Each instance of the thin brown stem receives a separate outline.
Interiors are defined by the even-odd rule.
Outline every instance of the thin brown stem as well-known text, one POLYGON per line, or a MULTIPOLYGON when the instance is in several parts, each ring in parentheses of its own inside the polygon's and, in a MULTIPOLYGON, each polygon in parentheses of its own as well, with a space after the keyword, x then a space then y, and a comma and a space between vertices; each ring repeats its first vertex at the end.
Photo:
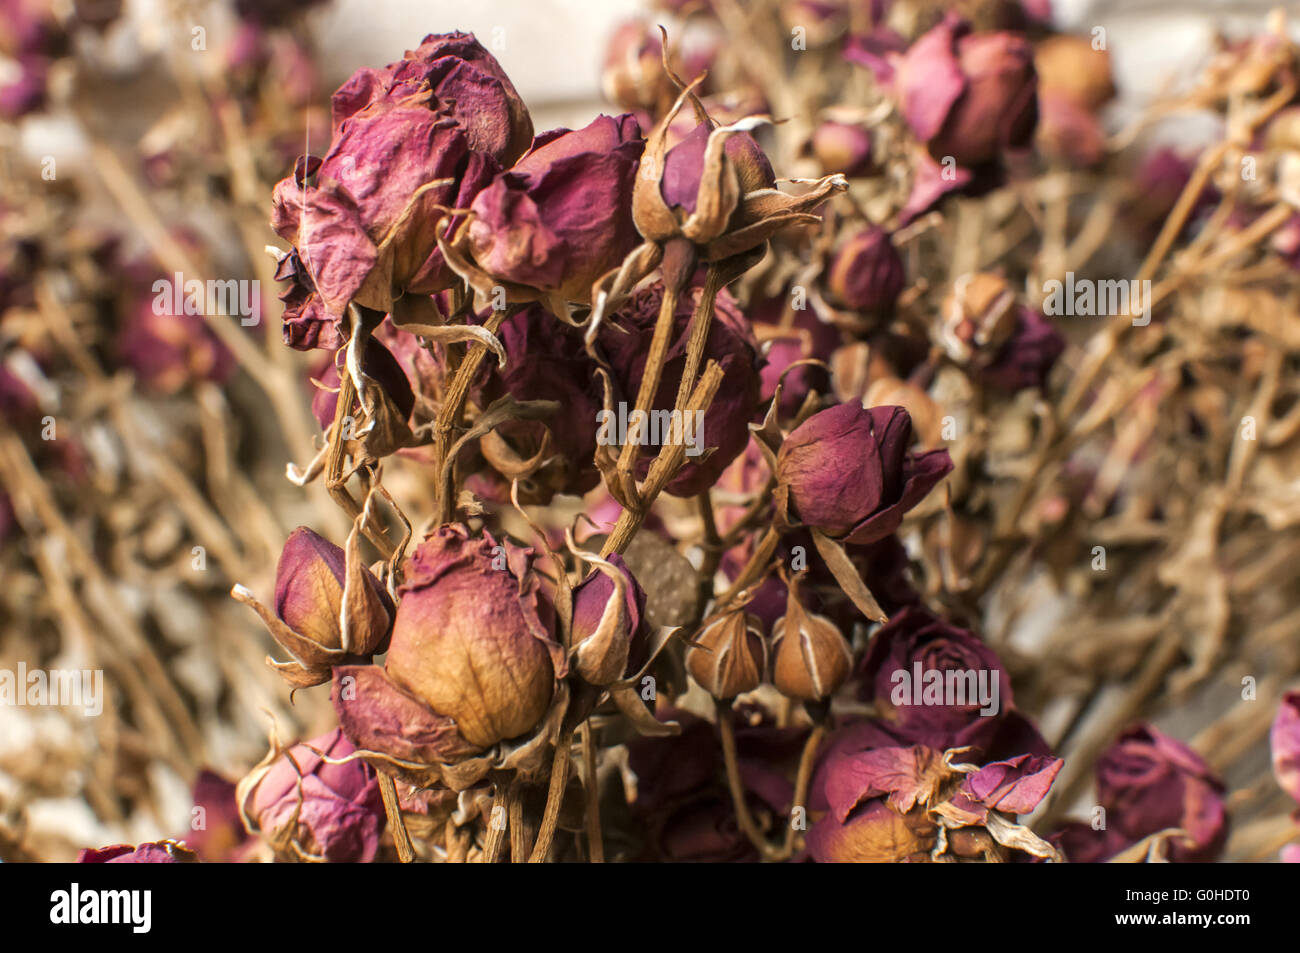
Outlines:
POLYGON ((715 700, 717 723, 722 746, 728 783, 739 826, 764 859, 773 859, 775 852, 758 827, 748 809, 739 770, 736 746, 731 718, 731 702, 715 700))
POLYGON ((412 842, 401 815, 400 805, 394 781, 392 777, 381 772, 378 775, 379 786, 388 822, 400 862, 404 864, 413 862, 415 856, 412 842))
POLYGON ((572 732, 563 732, 557 741, 555 755, 553 760, 547 799, 536 842, 529 858, 529 863, 538 863, 545 862, 550 852, 567 783, 572 739, 572 732))
POLYGON ((585 795, 585 815, 589 863, 604 863, 604 849, 600 815, 599 793, 599 779, 597 775, 596 753, 589 721, 585 721, 578 727, 583 751, 583 780, 585 795))

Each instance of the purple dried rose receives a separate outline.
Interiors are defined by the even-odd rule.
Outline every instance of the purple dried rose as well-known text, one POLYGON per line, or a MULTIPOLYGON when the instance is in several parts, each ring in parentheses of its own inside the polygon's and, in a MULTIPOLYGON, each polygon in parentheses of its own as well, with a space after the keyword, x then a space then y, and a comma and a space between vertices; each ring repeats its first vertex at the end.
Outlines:
POLYGON ((928 732, 943 738, 942 748, 984 742, 995 732, 997 719, 1013 705, 1011 682, 994 651, 972 633, 937 617, 922 607, 907 607, 877 631, 857 673, 861 684, 859 698, 872 702, 905 733, 928 732))
POLYGON ((970 32, 969 24, 953 13, 915 41, 899 63, 894 85, 905 121, 937 160, 952 156, 958 166, 978 166, 994 160, 1007 149, 1025 146, 1033 135, 1037 119, 1036 81, 1032 47, 1024 36, 1009 32, 970 32))
POLYGON ((387 675, 399 686, 437 713, 453 720, 461 735, 472 744, 484 747, 528 733, 538 724, 550 705, 556 681, 568 672, 563 651, 554 638, 554 612, 531 565, 532 551, 506 542, 500 546, 490 534, 473 538, 463 525, 448 525, 429 535, 408 561, 386 664, 387 675))
POLYGON ((778 511, 789 525, 806 524, 829 536, 853 543, 871 543, 895 532, 905 513, 917 505, 953 467, 946 449, 911 454, 912 426, 908 413, 901 407, 864 408, 858 403, 833 406, 810 417, 786 438, 777 455, 777 489, 775 497, 778 511))
POLYGON ((487 280, 517 286, 516 295, 525 300, 532 289, 553 300, 589 302, 594 281, 617 266, 639 241, 630 211, 630 198, 644 142, 636 119, 626 114, 618 117, 600 116, 580 130, 556 129, 537 137, 528 153, 477 195, 471 207, 473 215, 467 230, 468 251, 487 280))
POLYGON ((143 843, 136 847, 130 845, 120 844, 97 849, 84 849, 79 852, 76 863, 181 863, 198 862, 198 856, 182 844, 171 839, 155 842, 143 843))
POLYGON ((1187 746, 1148 725, 1138 725, 1124 732, 1112 747, 1099 758, 1096 766, 1098 802, 1106 809, 1108 826, 1122 833, 1131 844, 1165 829, 1178 828, 1188 831, 1188 841, 1172 840, 1169 859, 1177 861, 1209 861, 1215 859, 1223 848, 1228 830, 1223 784, 1200 757, 1187 746))
POLYGON ((196 809, 201 809, 201 814, 196 813, 193 819, 192 830, 184 835, 184 841, 204 862, 236 862, 240 859, 244 845, 249 842, 249 836, 240 819, 236 785, 212 770, 204 769, 199 772, 192 788, 192 797, 196 809))
POLYGON ((1015 314, 1015 324, 1010 337, 1003 346, 978 368, 978 377, 991 387, 1006 393, 1014 393, 1027 388, 1045 388, 1049 374, 1066 347, 1065 339, 1059 330, 1038 311, 1027 307, 1017 307, 1015 314))
POLYGON ((1270 732, 1270 743, 1273 771, 1279 785, 1294 799, 1300 802, 1300 692, 1292 691, 1284 695, 1270 732))
MULTIPOLYGON (((695 288, 682 295, 675 313, 672 337, 648 421, 623 420, 612 410, 602 414, 599 440, 610 446, 639 438, 643 444, 663 445, 678 438, 687 444, 686 463, 664 490, 673 496, 695 496, 714 484, 730 463, 743 452, 749 441, 748 425, 758 404, 761 383, 756 342, 742 313, 725 290, 718 295, 702 361, 717 361, 725 376, 708 412, 680 420, 678 436, 665 437, 664 430, 671 431, 671 421, 665 422, 674 407, 684 368, 694 311, 701 289, 695 288), (707 448, 716 448, 710 455, 702 455, 707 448)), ((641 290, 601 328, 598 340, 613 372, 614 399, 632 407, 643 374, 663 294, 663 282, 657 282, 641 290)), ((643 478, 651 463, 651 455, 643 455, 638 462, 638 478, 643 478)))
POLYGON ((324 735, 292 747, 244 778, 238 786, 241 809, 250 827, 260 830, 277 852, 300 859, 335 862, 372 862, 377 852, 385 815, 375 771, 361 759, 345 760, 356 751, 339 728, 324 735))
POLYGON ((508 317, 497 332, 507 357, 504 369, 494 369, 484 389, 485 404, 506 394, 518 401, 548 400, 557 402, 560 408, 552 416, 538 420, 517 420, 504 423, 480 441, 481 452, 507 482, 519 477, 521 502, 547 505, 554 493, 583 494, 599 483, 599 473, 594 460, 597 445, 595 423, 603 401, 596 363, 585 350, 582 333, 561 323, 544 307, 534 304, 508 317))
POLYGON ((274 611, 256 601, 245 588, 237 586, 232 594, 257 612, 275 640, 292 656, 289 662, 277 662, 268 658, 267 663, 297 688, 310 687, 330 680, 332 666, 359 662, 384 649, 396 610, 382 584, 360 563, 358 531, 354 528, 346 551, 305 527, 298 527, 285 543, 277 568, 274 611))

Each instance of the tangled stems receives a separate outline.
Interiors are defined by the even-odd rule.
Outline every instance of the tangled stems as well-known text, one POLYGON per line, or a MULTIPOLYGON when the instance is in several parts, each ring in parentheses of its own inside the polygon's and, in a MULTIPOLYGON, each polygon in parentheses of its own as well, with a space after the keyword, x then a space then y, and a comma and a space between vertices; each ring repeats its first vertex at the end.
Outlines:
MULTIPOLYGON (((444 397, 435 425, 435 453, 434 460, 435 472, 445 472, 454 434, 464 408, 470 385, 487 355, 487 347, 480 343, 472 343, 469 348, 465 358, 458 368, 450 386, 444 397)), ((437 496, 437 524, 445 524, 453 520, 456 498, 454 480, 440 481, 437 496)), ((488 333, 495 334, 508 315, 508 309, 495 310, 483 324, 488 333)))

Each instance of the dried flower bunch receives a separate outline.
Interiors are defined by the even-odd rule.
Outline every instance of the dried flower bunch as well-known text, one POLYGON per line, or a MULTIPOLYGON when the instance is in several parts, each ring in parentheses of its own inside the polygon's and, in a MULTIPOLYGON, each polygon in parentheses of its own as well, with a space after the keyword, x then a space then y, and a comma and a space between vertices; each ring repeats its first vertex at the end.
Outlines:
MULTIPOLYGON (((115 246, 56 242, 26 207, 0 207, 5 409, 0 530, 32 541, 4 558, 45 587, 56 585, 42 538, 78 538, 61 511, 107 527, 112 494, 66 443, 40 447, 40 382, 135 380, 136 400, 209 408, 219 387, 255 386, 270 400, 280 453, 295 456, 263 505, 273 551, 244 544, 237 505, 258 495, 227 473, 237 441, 200 417, 205 473, 168 483, 186 504, 183 540, 225 533, 219 582, 274 641, 260 681, 300 743, 279 742, 237 784, 203 770, 193 788, 207 825, 164 841, 81 851, 82 862, 270 861, 295 862, 1122 862, 1299 859, 1300 728, 1296 466, 1300 424, 1290 309, 1300 285, 1300 52, 1276 14, 1259 36, 1224 42, 1196 83, 1117 127, 1106 29, 1065 35, 1029 0, 698 0, 624 24, 610 37, 601 83, 615 113, 543 132, 494 52, 467 32, 431 33, 396 62, 356 70, 321 107, 297 3, 243 4, 227 85, 207 102, 222 120, 224 156, 206 167, 236 198, 230 231, 251 247, 269 208, 274 257, 239 265, 277 280, 283 318, 265 334, 139 306, 149 268, 196 274, 218 255, 209 239, 159 225, 154 205, 204 167, 200 152, 159 132, 141 158, 142 190, 125 171, 105 178, 151 240, 110 361, 82 337, 81 306, 128 257, 115 246), (1169 116, 1189 111, 1211 117, 1212 139, 1175 151, 1156 136, 1169 116)), ((33 14, 0 38, 25 69, 0 112, 44 109, 56 21, 33 14)), ((177 771, 194 775, 212 738, 175 739, 177 771)), ((158 720, 195 706, 181 694, 138 714, 158 720)), ((0 858, 28 849, 0 825, 0 858)))

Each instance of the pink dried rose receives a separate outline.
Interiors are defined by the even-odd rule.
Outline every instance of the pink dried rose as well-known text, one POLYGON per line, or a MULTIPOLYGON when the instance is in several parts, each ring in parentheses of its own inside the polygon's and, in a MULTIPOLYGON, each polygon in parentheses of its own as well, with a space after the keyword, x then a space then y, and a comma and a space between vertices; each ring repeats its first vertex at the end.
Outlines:
POLYGON ((326 734, 288 749, 273 760, 263 763, 237 785, 241 810, 250 829, 258 829, 278 853, 302 860, 370 863, 376 856, 385 815, 375 770, 360 759, 347 759, 356 751, 339 728, 326 734))
POLYGON ((297 689, 329 682, 332 666, 359 663, 385 648, 394 615, 392 600, 378 580, 360 564, 358 530, 350 535, 346 552, 306 527, 298 527, 285 543, 277 568, 274 611, 258 602, 239 585, 232 594, 257 612, 275 640, 292 656, 288 662, 266 661, 297 689))
POLYGON ((155 842, 143 843, 135 847, 123 844, 109 846, 97 849, 83 849, 79 853, 75 863, 187 863, 198 862, 198 855, 173 839, 155 842))
POLYGON ((1096 762, 1098 802, 1107 810, 1107 825, 1123 834, 1130 844, 1163 830, 1177 828, 1187 831, 1187 840, 1176 839, 1170 842, 1170 859, 1176 861, 1209 861, 1216 858, 1225 844, 1228 828, 1223 783, 1193 750, 1149 725, 1139 725, 1127 730, 1096 762))
POLYGON ((532 123, 527 108, 498 61, 471 33, 455 32, 426 36, 419 47, 383 69, 360 68, 332 97, 333 126, 336 134, 344 121, 380 100, 400 100, 427 87, 432 93, 438 110, 446 113, 465 131, 470 150, 491 156, 502 168, 508 167, 524 153, 533 137, 532 123))
POLYGON ((572 641, 572 665, 576 673, 592 686, 605 686, 639 669, 646 659, 649 630, 645 620, 645 593, 619 554, 609 556, 607 565, 598 567, 573 589, 572 641))
POLYGON ((589 302, 594 281, 617 266, 638 241, 629 206, 639 158, 644 147, 639 125, 631 115, 612 117, 602 115, 580 130, 556 129, 537 137, 529 151, 514 166, 498 176, 474 198, 465 240, 474 265, 473 280, 487 289, 501 283, 514 300, 545 298, 560 316, 568 314, 563 302, 589 302))
POLYGON ((878 226, 869 225, 852 233, 830 256, 825 274, 826 293, 830 303, 837 307, 875 316, 886 316, 892 312, 895 302, 905 286, 906 280, 902 259, 892 242, 890 234, 878 226))
POLYGON ((1270 731, 1270 746, 1273 771, 1278 784, 1294 799, 1300 803, 1300 692, 1292 691, 1284 695, 1270 731))
POLYGON ((623 109, 656 112, 675 95, 672 82, 663 66, 663 42, 658 28, 644 19, 637 18, 622 23, 615 29, 606 46, 601 77, 602 90, 606 99, 623 109))
POLYGON ((969 24, 956 14, 951 14, 914 42, 899 63, 894 87, 906 122, 938 161, 950 156, 961 167, 979 166, 997 159, 1005 150, 1028 145, 1037 122, 1036 81, 1032 47, 1024 36, 1009 32, 971 32, 969 24))
POLYGON ((812 134, 810 145, 813 154, 819 163, 824 174, 840 173, 851 178, 867 176, 875 171, 872 154, 873 139, 865 125, 833 120, 826 120, 819 124, 812 134))
POLYGON ((272 223, 278 234, 295 245, 300 260, 292 265, 291 312, 285 340, 293 346, 310 346, 324 332, 298 328, 305 320, 337 322, 351 301, 385 313, 402 294, 431 294, 449 287, 459 279, 447 266, 437 241, 460 226, 461 219, 445 211, 466 208, 497 171, 520 156, 532 134, 531 119, 498 63, 470 34, 429 35, 418 49, 383 70, 361 69, 333 95, 333 142, 324 159, 301 158, 293 173, 276 186, 272 223))
POLYGON ((1017 815, 1031 812, 1046 795, 1062 764, 1057 758, 1023 755, 978 767, 957 763, 964 752, 943 750, 923 745, 899 746, 887 732, 868 722, 847 725, 832 734, 819 760, 810 789, 809 808, 816 813, 825 812, 809 831, 807 842, 810 855, 819 862, 927 862, 938 859, 1001 861, 1015 858, 1014 850, 1040 857, 1058 859, 1056 849, 1016 823, 1017 815))
POLYGON ((776 506, 783 520, 791 526, 802 524, 816 528, 824 534, 853 543, 871 543, 893 533, 901 523, 904 514, 918 504, 953 467, 946 449, 911 454, 912 427, 909 415, 902 407, 864 408, 858 403, 836 405, 811 416, 785 439, 777 455, 776 506))
POLYGON ((183 842, 205 862, 237 862, 242 859, 243 849, 251 840, 241 821, 235 784, 210 769, 201 769, 192 787, 192 794, 195 810, 192 820, 192 829, 183 836, 183 842))
POLYGON ((391 680, 434 712, 453 720, 462 737, 481 748, 523 735, 535 728, 549 708, 557 679, 568 673, 563 651, 554 638, 554 613, 532 564, 532 552, 508 542, 500 546, 489 533, 474 538, 463 525, 447 525, 430 534, 409 559, 385 667, 391 680))

